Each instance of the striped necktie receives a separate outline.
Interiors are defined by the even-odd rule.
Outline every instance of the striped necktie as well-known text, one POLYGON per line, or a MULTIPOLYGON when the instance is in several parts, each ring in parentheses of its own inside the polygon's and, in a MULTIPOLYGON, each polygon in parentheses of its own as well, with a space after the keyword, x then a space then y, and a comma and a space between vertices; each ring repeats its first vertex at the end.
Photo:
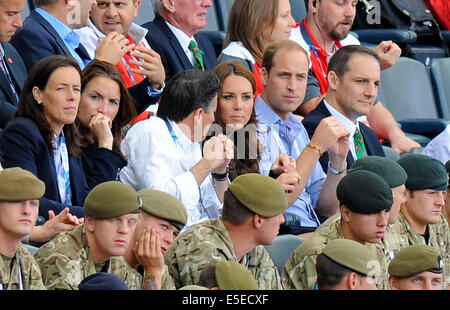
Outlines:
POLYGON ((195 41, 191 41, 189 45, 189 48, 192 52, 194 56, 194 68, 197 69, 201 69, 199 70, 205 71, 203 59, 203 52, 199 49, 197 44, 195 41))
POLYGON ((354 141, 356 154, 358 159, 362 157, 367 156, 364 143, 362 134, 361 133, 358 129, 356 129, 354 135, 354 141))

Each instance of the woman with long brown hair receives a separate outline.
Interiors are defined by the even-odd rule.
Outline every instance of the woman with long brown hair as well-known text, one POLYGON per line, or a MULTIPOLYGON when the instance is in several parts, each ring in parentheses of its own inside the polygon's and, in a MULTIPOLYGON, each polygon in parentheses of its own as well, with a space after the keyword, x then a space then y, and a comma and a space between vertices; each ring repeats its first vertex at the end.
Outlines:
POLYGON ((103 182, 115 180, 120 169, 124 167, 127 163, 120 151, 120 144, 123 137, 122 128, 134 120, 136 113, 131 97, 119 71, 111 64, 101 61, 91 62, 83 71, 81 79, 81 99, 76 124, 79 129, 84 171, 88 184, 91 188, 103 182))

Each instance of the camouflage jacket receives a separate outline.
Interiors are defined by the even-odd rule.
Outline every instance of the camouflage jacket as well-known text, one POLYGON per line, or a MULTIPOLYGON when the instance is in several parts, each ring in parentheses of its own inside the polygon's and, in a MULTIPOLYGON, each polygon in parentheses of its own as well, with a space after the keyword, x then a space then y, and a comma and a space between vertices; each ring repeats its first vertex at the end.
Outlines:
POLYGON ((390 233, 395 234, 397 239, 395 241, 397 247, 401 248, 405 246, 416 244, 426 244, 438 250, 444 263, 444 281, 447 287, 450 285, 450 233, 448 224, 443 216, 441 215, 440 223, 427 225, 427 228, 429 236, 428 243, 426 241, 424 236, 416 233, 413 227, 409 223, 401 212, 400 212, 396 223, 391 225, 390 233))
MULTIPOLYGON (((41 247, 34 255, 34 257, 40 268, 42 275, 44 285, 49 289, 78 290, 79 283, 86 277, 92 274, 97 273, 87 240, 85 233, 85 226, 82 225, 69 232, 63 232, 41 247)), ((117 275, 120 279, 124 280, 130 288, 133 284, 128 277, 128 265, 123 257, 112 257, 107 263, 108 265, 107 272, 117 275)))
POLYGON ((19 259, 20 261, 20 266, 23 290, 45 290, 46 288, 43 283, 41 273, 39 267, 33 257, 28 251, 24 245, 20 244, 16 253, 12 260, 12 268, 9 266, 5 266, 2 258, 0 255, 0 283, 3 287, 3 289, 12 290, 19 290, 19 259))
MULTIPOLYGON (((285 265, 282 272, 282 281, 286 288, 286 289, 311 290, 316 288, 317 275, 316 268, 316 260, 318 255, 321 254, 328 242, 328 241, 336 239, 343 239, 344 237, 341 226, 341 218, 339 213, 326 220, 318 229, 317 229, 311 237, 306 239, 291 255, 285 265)), ((375 253, 375 245, 367 242, 366 246, 375 253)), ((378 266, 374 266, 374 274, 380 274, 379 269, 379 263, 378 266)), ((381 285, 379 280, 376 281, 377 287, 381 285)))
MULTIPOLYGON (((166 264, 168 265, 170 275, 174 278, 176 289, 188 285, 197 284, 201 271, 211 262, 223 260, 236 261, 233 244, 221 218, 217 218, 208 220, 192 226, 180 235, 169 248, 165 255, 166 264)), ((268 253, 261 244, 244 256, 239 262, 249 270, 256 279, 260 289, 271 290, 282 289, 280 277, 276 268, 268 253)))
MULTIPOLYGON (((127 268, 128 268, 127 272, 128 283, 129 288, 133 290, 140 290, 142 287, 143 276, 143 272, 137 271, 127 264, 127 268)), ((176 290, 175 285, 173 278, 169 275, 168 269, 166 265, 164 265, 163 270, 161 282, 161 290, 176 290)), ((116 263, 111 263, 114 264, 116 263)))

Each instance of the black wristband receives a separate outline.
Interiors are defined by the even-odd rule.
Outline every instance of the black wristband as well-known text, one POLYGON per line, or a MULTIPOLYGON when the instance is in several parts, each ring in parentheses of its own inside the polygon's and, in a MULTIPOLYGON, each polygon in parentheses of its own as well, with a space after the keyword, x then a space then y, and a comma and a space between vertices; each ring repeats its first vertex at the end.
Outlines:
POLYGON ((228 179, 228 175, 229 173, 228 167, 226 171, 226 172, 222 174, 211 173, 211 176, 218 181, 224 181, 228 179))

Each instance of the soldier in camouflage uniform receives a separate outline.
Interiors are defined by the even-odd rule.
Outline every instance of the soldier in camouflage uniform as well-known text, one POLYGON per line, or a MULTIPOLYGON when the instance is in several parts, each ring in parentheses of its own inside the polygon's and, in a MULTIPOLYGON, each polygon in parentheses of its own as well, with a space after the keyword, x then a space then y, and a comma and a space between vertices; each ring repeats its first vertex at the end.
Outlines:
POLYGON ((170 194, 158 190, 150 189, 144 189, 137 192, 142 201, 142 206, 134 236, 124 256, 129 264, 133 269, 138 271, 131 274, 135 279, 136 286, 139 287, 143 281, 143 276, 146 284, 156 285, 156 287, 165 290, 176 290, 175 285, 173 280, 168 271, 167 267, 164 263, 164 259, 163 255, 178 236, 187 222, 187 213, 185 208, 180 201, 170 194), (136 242, 141 240, 144 241, 136 246, 136 242), (152 252, 151 249, 157 249, 156 253, 152 252), (139 251, 139 246, 141 246, 141 254, 139 251), (152 240, 152 235, 156 233, 152 240))
POLYGON ((45 289, 42 279, 40 270, 32 256, 21 242, 22 238, 31 233, 37 220, 39 209, 39 200, 45 192, 45 184, 34 176, 32 173, 20 168, 11 168, 0 171, 0 290, 40 290, 45 289))
POLYGON ((438 251, 443 261, 444 267, 444 281, 446 286, 450 286, 450 233, 448 225, 446 221, 441 214, 441 210, 445 204, 444 197, 448 182, 447 172, 445 166, 439 161, 426 155, 418 154, 410 154, 399 159, 398 162, 405 170, 408 176, 406 183, 407 201, 401 208, 397 223, 392 225, 386 235, 386 239, 390 240, 391 243, 396 243, 397 248, 417 244, 429 245, 438 251))
POLYGON ((388 275, 388 267, 390 262, 398 251, 403 247, 407 245, 400 242, 392 242, 392 234, 388 234, 387 231, 389 231, 391 225, 397 222, 399 212, 401 205, 405 203, 406 199, 405 193, 406 189, 405 184, 407 177, 406 172, 401 165, 389 158, 377 156, 367 156, 356 160, 349 172, 350 173, 360 170, 365 170, 373 172, 377 174, 387 182, 392 191, 394 201, 391 209, 389 212, 388 226, 386 228, 386 232, 381 242, 375 244, 377 257, 381 265, 381 269, 382 273, 378 282, 377 280, 378 289, 389 290, 388 275))
POLYGON ((256 280, 260 289, 282 289, 278 271, 263 245, 272 244, 277 236, 280 224, 284 222, 283 213, 288 206, 284 189, 277 181, 269 177, 252 173, 240 175, 230 184, 229 188, 225 193, 223 210, 221 218, 211 219, 192 226, 178 237, 165 254, 165 260, 177 288, 198 283, 200 272, 211 263, 223 260, 235 261, 246 267, 252 274, 256 280))
POLYGON ((128 185, 114 181, 109 181, 96 186, 88 195, 84 204, 84 210, 86 217, 85 223, 71 232, 64 232, 43 246, 33 255, 39 265, 45 286, 49 289, 58 289, 77 290, 80 283, 85 277, 98 272, 107 272, 117 275, 120 279, 124 280, 132 290, 132 283, 128 278, 128 265, 122 256, 125 252, 134 233, 141 203, 135 190, 128 185))
POLYGON ((377 261, 375 254, 365 246, 358 242, 348 239, 335 239, 329 241, 321 254, 317 256, 316 268, 317 272, 317 284, 319 290, 375 290, 377 289, 371 277, 372 269, 372 264, 377 261))
MULTIPOLYGON (((316 260, 330 240, 341 239, 350 239, 365 245, 375 254, 376 253, 375 244, 380 242, 388 222, 389 212, 393 203, 392 191, 384 179, 372 172, 364 170, 351 172, 341 180, 337 188, 337 196, 341 205, 340 213, 331 217, 316 230, 311 238, 305 240, 291 255, 283 269, 282 280, 286 288, 304 290, 317 288, 316 260)), ((381 274, 381 266, 379 261, 372 262, 370 276, 379 278, 381 274)), ((377 281, 377 286, 382 285, 377 281)))
POLYGON ((432 247, 421 244, 414 244, 401 249, 397 256, 392 261, 389 266, 389 282, 391 289, 396 290, 443 290, 443 263, 438 251, 432 247))

